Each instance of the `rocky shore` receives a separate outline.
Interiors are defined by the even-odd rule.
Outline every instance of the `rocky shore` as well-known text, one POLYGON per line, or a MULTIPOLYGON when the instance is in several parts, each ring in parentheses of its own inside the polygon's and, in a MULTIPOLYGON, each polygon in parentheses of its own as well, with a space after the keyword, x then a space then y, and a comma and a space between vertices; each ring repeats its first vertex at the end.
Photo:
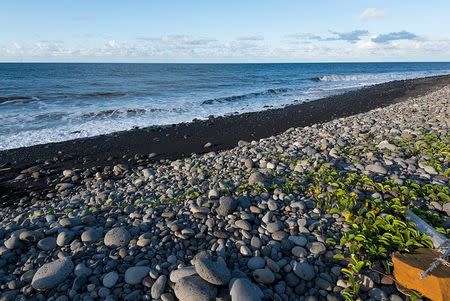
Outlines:
POLYGON ((174 160, 189 156, 193 153, 201 153, 231 149, 236 146, 239 140, 251 141, 280 134, 293 127, 302 127, 325 122, 338 118, 349 116, 389 105, 413 97, 424 95, 434 89, 448 85, 450 81, 450 75, 429 77, 388 82, 371 86, 313 101, 290 105, 284 108, 272 109, 257 112, 218 117, 212 117, 208 119, 162 127, 141 128, 93 137, 8 150, 0 151, 0 207, 17 204, 23 197, 22 202, 28 203, 30 192, 33 196, 41 197, 49 191, 49 186, 53 187, 58 178, 65 169, 89 169, 93 167, 100 168, 122 164, 137 166, 163 159, 174 160), (26 169, 31 172, 23 174, 26 169))
MULTIPOLYGON (((134 166, 123 163, 101 168, 67 169, 59 174, 57 184, 43 196, 37 195, 29 202, 3 208, 0 213, 0 300, 172 300, 191 301, 214 300, 250 301, 267 300, 341 300, 350 296, 356 283, 360 286, 355 295, 364 300, 404 300, 404 296, 396 286, 389 267, 384 265, 383 248, 372 251, 364 246, 382 244, 363 230, 363 214, 385 217, 388 213, 401 220, 400 209, 394 206, 387 208, 384 204, 398 204, 419 210, 423 215, 432 214, 444 231, 449 228, 450 84, 427 94, 364 113, 302 128, 291 128, 281 134, 255 141, 239 141, 238 146, 228 150, 195 155, 173 161, 166 159, 134 166), (365 264, 351 277, 344 270, 355 253, 365 264), (358 245, 354 239, 357 234, 362 234, 368 245, 358 245)), ((412 246, 396 242, 383 246, 387 253, 394 250, 410 250, 412 246)), ((411 231, 411 241, 426 245, 426 238, 411 231)), ((33 168, 22 173, 24 177, 33 175, 33 168)), ((399 222, 397 228, 405 227, 399 222)))

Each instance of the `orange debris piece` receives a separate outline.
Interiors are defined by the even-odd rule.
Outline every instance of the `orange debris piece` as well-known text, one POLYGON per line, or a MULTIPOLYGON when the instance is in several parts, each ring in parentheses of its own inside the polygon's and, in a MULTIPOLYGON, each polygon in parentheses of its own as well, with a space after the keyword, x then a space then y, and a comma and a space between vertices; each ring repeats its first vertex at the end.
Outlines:
POLYGON ((395 278, 399 284, 409 289, 414 290, 420 293, 424 296, 434 301, 446 301, 450 300, 450 267, 441 264, 438 268, 433 271, 429 276, 423 279, 420 279, 420 274, 428 268, 441 254, 431 249, 421 248, 416 250, 414 254, 408 254, 394 253, 392 257, 393 265, 394 266, 393 273, 395 278))

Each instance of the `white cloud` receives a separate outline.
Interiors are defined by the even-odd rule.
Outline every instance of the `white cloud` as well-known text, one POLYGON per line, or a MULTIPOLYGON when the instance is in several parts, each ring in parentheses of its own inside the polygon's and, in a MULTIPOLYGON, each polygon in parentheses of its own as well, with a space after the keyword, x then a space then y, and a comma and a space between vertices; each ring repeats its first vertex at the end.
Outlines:
POLYGON ((241 36, 236 38, 237 41, 263 41, 264 39, 264 37, 260 35, 254 35, 250 36, 241 36))
POLYGON ((376 19, 385 17, 387 13, 386 12, 386 11, 374 8, 367 8, 359 15, 359 19, 363 20, 376 19))
POLYGON ((106 61, 155 62, 212 62, 216 61, 241 62, 259 61, 263 62, 278 61, 309 61, 378 60, 389 59, 393 60, 416 59, 424 60, 431 59, 445 59, 450 57, 450 39, 441 36, 437 37, 416 36, 412 33, 406 32, 383 33, 370 35, 361 29, 348 32, 331 31, 329 36, 321 36, 310 33, 299 33, 282 36, 279 40, 268 40, 264 42, 260 39, 219 39, 208 37, 200 37, 177 34, 158 37, 141 37, 128 41, 111 38, 101 38, 78 44, 61 41, 41 41, 25 43, 21 41, 12 41, 6 45, 0 46, 0 60, 7 61, 27 60, 33 61, 106 61), (333 41, 344 41, 347 43, 337 43, 333 41))

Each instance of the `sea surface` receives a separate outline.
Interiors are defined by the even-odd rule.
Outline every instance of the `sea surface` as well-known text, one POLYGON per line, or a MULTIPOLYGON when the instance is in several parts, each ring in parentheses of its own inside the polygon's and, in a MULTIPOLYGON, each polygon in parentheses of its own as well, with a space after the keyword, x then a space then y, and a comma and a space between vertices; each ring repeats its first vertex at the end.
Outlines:
POLYGON ((0 63, 0 150, 86 137, 139 127, 171 124, 207 118, 212 115, 224 115, 263 110, 308 101, 378 83, 402 79, 408 79, 450 73, 450 63, 313 63, 291 64, 82 64, 0 63))

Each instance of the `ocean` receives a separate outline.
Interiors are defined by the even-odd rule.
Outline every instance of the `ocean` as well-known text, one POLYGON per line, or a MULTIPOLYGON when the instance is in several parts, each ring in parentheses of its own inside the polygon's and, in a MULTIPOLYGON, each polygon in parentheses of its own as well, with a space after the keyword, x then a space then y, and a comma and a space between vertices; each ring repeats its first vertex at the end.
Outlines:
POLYGON ((0 63, 0 150, 105 134, 137 127, 172 124, 207 118, 212 115, 216 116, 263 110, 308 101, 374 84, 395 80, 446 74, 450 73, 450 62, 427 63, 310 63, 288 64, 120 64, 0 63))

